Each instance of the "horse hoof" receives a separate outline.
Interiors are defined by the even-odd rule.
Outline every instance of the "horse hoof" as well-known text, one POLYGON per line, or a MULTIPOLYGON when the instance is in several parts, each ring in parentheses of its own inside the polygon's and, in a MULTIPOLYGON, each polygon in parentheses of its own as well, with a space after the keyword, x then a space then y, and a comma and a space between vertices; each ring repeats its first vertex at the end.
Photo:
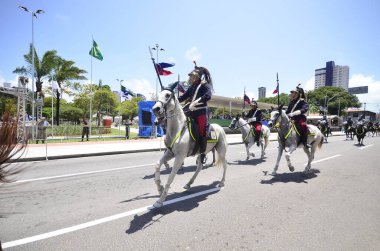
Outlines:
POLYGON ((153 207, 158 208, 159 208, 163 206, 163 203, 160 201, 156 201, 153 205, 153 207))
POLYGON ((220 188, 223 187, 224 187, 224 183, 222 182, 221 182, 216 186, 220 188))
POLYGON ((167 170, 171 169, 170 168, 169 164, 165 163, 164 166, 165 164, 166 170, 167 170))
POLYGON ((294 166, 289 166, 289 169, 292 173, 294 170, 294 166))
POLYGON ((183 188, 186 190, 190 189, 190 185, 188 184, 186 184, 183 188))
POLYGON ((276 176, 278 174, 276 172, 272 172, 271 174, 272 176, 276 176))

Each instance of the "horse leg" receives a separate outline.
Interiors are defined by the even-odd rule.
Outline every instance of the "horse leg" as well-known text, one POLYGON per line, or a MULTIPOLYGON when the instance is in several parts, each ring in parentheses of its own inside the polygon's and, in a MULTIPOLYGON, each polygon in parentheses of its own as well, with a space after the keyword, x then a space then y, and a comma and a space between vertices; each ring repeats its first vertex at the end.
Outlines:
POLYGON ((291 163, 290 156, 292 153, 293 152, 297 149, 296 148, 295 146, 291 146, 289 149, 289 150, 285 155, 286 160, 290 171, 292 172, 294 171, 294 167, 291 163))
POLYGON ((163 156, 161 158, 157 163, 155 167, 155 181, 157 188, 158 191, 161 196, 162 193, 164 188, 163 187, 161 184, 160 173, 160 169, 161 165, 165 163, 174 157, 173 153, 172 152, 167 150, 168 151, 165 151, 163 156))
POLYGON ((276 163, 273 171, 272 174, 274 177, 277 173, 277 172, 280 160, 281 159, 284 148, 283 147, 280 143, 278 149, 278 154, 276 163))
POLYGON ((167 183, 160 196, 159 200, 156 201, 153 206, 155 207, 159 207, 163 206, 163 202, 164 202, 167 196, 170 186, 173 181, 175 176, 177 173, 183 162, 185 157, 179 157, 181 158, 176 157, 174 161, 174 164, 168 179, 167 183))
POLYGON ((197 168, 194 174, 187 184, 184 187, 184 189, 188 190, 193 183, 200 171, 202 170, 203 166, 202 162, 200 160, 200 155, 198 155, 198 161, 197 168))
POLYGON ((314 158, 314 154, 317 146, 316 144, 313 144, 311 149, 310 151, 307 147, 303 147, 303 149, 306 154, 308 158, 308 162, 304 170, 304 174, 307 174, 309 171, 311 167, 311 163, 314 158))
POLYGON ((265 154, 263 140, 264 142, 263 137, 260 137, 260 141, 261 153, 261 157, 259 158, 263 159, 265 154))

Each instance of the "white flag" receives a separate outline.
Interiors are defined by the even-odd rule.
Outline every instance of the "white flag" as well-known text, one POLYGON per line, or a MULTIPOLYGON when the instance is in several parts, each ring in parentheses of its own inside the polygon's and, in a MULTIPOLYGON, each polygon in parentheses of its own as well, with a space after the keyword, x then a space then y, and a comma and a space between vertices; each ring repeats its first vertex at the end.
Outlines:
POLYGON ((57 82, 56 81, 52 81, 52 90, 57 90, 60 94, 61 92, 60 88, 57 82))

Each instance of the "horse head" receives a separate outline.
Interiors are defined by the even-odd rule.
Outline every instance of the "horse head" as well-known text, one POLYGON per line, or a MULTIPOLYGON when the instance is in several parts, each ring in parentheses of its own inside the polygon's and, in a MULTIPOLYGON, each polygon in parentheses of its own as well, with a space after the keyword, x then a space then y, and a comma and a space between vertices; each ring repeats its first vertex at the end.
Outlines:
POLYGON ((237 122, 239 121, 239 117, 241 116, 238 115, 234 117, 231 122, 229 126, 228 125, 229 129, 236 129, 237 127, 237 122))
POLYGON ((282 120, 283 110, 282 112, 283 104, 281 104, 278 108, 277 110, 273 110, 271 113, 270 122, 269 120, 268 126, 271 127, 274 125, 275 127, 278 124, 280 124, 282 120))
POLYGON ((166 113, 172 111, 176 109, 176 103, 175 99, 176 99, 175 95, 173 91, 176 85, 175 84, 170 87, 171 88, 166 88, 161 91, 158 96, 158 98, 155 104, 152 108, 152 110, 154 114, 157 118, 164 118, 166 115, 166 113))

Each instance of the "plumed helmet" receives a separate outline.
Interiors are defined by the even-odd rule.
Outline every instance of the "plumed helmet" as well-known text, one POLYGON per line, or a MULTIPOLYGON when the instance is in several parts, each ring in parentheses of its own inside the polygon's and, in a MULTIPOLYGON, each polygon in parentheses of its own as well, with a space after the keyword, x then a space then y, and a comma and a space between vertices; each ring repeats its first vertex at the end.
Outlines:
POLYGON ((253 106, 257 106, 257 102, 255 101, 251 101, 250 105, 253 106))
POLYGON ((296 88, 292 90, 291 89, 291 93, 298 93, 300 98, 304 99, 306 98, 305 96, 304 89, 299 86, 302 84, 298 84, 296 88))

